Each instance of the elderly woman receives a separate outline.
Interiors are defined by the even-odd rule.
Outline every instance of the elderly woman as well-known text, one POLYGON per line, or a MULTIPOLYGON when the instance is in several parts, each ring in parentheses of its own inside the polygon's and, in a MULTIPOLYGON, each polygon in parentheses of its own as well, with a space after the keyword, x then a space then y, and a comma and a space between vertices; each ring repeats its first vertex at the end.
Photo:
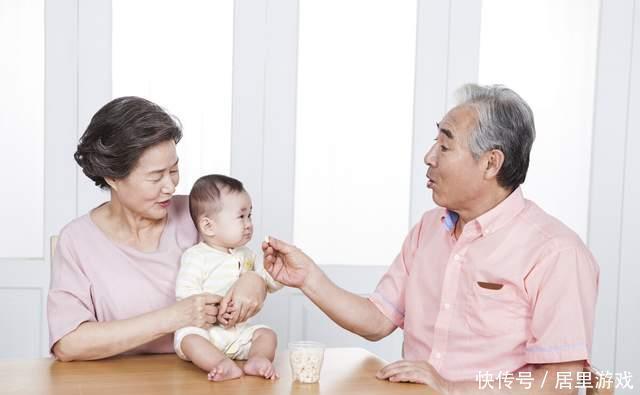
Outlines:
MULTIPOLYGON (((71 222, 61 231, 52 264, 51 285, 48 300, 48 316, 50 335, 50 350, 61 361, 99 359, 123 353, 173 353, 172 333, 181 327, 192 326, 207 328, 217 321, 220 297, 209 294, 195 295, 176 303, 175 296, 175 281, 182 252, 197 242, 197 233, 190 218, 187 197, 174 195, 179 179, 176 145, 182 137, 181 126, 158 105, 138 97, 122 97, 109 102, 95 114, 80 141, 74 156, 83 171, 99 187, 110 191, 110 200, 71 222)), ((265 296, 265 284, 259 276, 247 272, 227 295, 224 302, 232 299, 237 311, 242 311, 244 315, 233 317, 234 321, 241 322, 257 312, 265 296)))

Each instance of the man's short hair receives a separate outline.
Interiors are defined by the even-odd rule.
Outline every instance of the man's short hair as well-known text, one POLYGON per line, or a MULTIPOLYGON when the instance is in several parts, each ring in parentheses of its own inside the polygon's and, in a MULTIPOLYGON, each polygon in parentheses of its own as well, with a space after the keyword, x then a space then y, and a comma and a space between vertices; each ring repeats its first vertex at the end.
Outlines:
POLYGON ((469 147, 475 159, 479 158, 482 154, 493 149, 501 150, 505 157, 504 162, 497 176, 497 181, 502 187, 513 190, 525 181, 530 159, 530 152, 536 135, 533 113, 528 104, 514 91, 501 85, 481 86, 474 84, 468 84, 461 87, 458 91, 459 105, 469 105, 477 111, 477 121, 475 129, 472 131, 469 143, 469 147))
POLYGON ((243 184, 238 180, 234 178, 217 174, 202 176, 194 183, 189 196, 189 208, 191 217, 197 229, 198 227, 198 220, 205 215, 214 215, 222 209, 221 197, 223 193, 238 193, 245 192, 243 184))

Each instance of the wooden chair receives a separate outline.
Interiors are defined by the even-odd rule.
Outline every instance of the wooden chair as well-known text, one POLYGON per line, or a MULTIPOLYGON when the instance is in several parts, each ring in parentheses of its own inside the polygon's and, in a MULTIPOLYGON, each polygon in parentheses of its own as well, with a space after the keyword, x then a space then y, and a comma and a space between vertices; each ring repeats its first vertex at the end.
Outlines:
POLYGON ((57 245, 58 235, 52 235, 50 238, 50 259, 52 260, 56 250, 57 245))
POLYGON ((615 378, 611 378, 610 386, 605 385, 604 383, 603 387, 609 387, 607 388, 597 388, 598 381, 602 379, 601 376, 602 372, 598 371, 596 368, 592 367, 585 368, 585 371, 591 372, 591 383, 590 383, 593 388, 589 388, 585 391, 587 395, 613 395, 615 387, 615 378))

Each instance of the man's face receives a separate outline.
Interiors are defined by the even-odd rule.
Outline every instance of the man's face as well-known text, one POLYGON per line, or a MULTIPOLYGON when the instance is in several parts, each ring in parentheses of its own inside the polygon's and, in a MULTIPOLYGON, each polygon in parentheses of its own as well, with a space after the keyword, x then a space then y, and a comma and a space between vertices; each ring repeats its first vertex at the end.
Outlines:
POLYGON ((481 196, 485 170, 482 160, 476 161, 473 157, 468 144, 472 131, 476 125, 477 114, 471 106, 458 106, 449 111, 439 123, 437 136, 433 145, 425 156, 424 161, 428 168, 427 176, 428 180, 427 185, 433 192, 433 199, 436 204, 453 211, 460 211, 473 206, 474 200, 481 196))

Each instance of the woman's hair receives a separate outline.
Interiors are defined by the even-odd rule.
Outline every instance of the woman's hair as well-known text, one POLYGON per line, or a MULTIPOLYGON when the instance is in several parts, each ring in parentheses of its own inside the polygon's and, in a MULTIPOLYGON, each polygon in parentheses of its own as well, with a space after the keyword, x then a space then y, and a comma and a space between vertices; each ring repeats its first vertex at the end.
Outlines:
POLYGON ((191 217, 197 228, 199 218, 204 215, 212 215, 222 210, 221 197, 222 192, 231 193, 238 193, 245 192, 243 184, 238 180, 234 178, 222 175, 214 174, 206 175, 200 178, 194 183, 189 196, 189 208, 191 217))
POLYGON ((87 128, 80 139, 74 157, 84 174, 92 180, 101 188, 108 190, 109 186, 104 177, 119 179, 127 177, 136 165, 139 159, 145 150, 159 143, 172 140, 177 144, 182 136, 182 128, 179 120, 169 114, 156 104, 143 98, 129 96, 114 99, 102 107, 92 118, 87 128))

